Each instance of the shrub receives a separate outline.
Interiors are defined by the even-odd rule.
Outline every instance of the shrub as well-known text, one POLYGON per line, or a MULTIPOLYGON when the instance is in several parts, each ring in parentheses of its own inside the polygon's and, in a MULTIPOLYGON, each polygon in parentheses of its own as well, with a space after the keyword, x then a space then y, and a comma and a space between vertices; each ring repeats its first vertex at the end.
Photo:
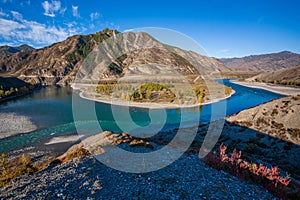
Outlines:
POLYGON ((230 87, 226 87, 225 90, 225 94, 227 95, 231 94, 232 90, 232 88, 230 87))
POLYGON ((300 100, 300 95, 296 95, 298 96, 292 96, 292 99, 295 100, 300 100))
POLYGON ((278 114, 279 113, 277 109, 273 109, 272 113, 270 114, 273 116, 278 114))
POLYGON ((281 176, 278 167, 268 167, 262 164, 258 164, 246 161, 242 159, 242 152, 234 149, 230 157, 226 153, 227 148, 225 145, 221 144, 219 148, 219 153, 209 153, 204 159, 205 164, 216 169, 221 170, 227 171, 232 174, 242 179, 259 184, 268 190, 276 196, 285 199, 300 199, 300 186, 297 182, 293 182, 289 176, 281 176))
POLYGON ((13 179, 22 175, 29 174, 31 174, 38 171, 37 168, 33 167, 31 160, 31 159, 28 155, 24 154, 23 153, 21 157, 18 157, 8 160, 8 158, 6 154, 2 154, 1 156, 0 165, 1 169, 0 180, 0 187, 1 187, 7 184, 13 179))

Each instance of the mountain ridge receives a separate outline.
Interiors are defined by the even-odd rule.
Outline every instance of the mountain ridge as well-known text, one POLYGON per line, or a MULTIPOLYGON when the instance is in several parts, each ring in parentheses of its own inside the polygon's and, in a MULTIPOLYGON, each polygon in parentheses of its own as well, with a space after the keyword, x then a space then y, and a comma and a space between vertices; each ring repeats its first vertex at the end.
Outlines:
POLYGON ((228 70, 235 71, 256 71, 261 72, 268 71, 272 71, 285 68, 290 68, 300 64, 300 54, 298 54, 288 51, 280 51, 282 52, 274 53, 263 54, 257 55, 253 55, 242 57, 236 58, 238 57, 230 58, 219 58, 218 60, 224 64, 228 69, 228 70))
POLYGON ((109 37, 118 31, 106 29, 103 31, 88 35, 76 35, 69 37, 63 41, 55 43, 46 47, 28 52, 18 52, 14 54, 0 58, 0 75, 5 76, 14 76, 32 84, 38 84, 49 85, 58 83, 63 85, 71 82, 74 75, 73 73, 74 69, 78 69, 80 64, 82 63, 82 59, 90 52, 95 44, 101 40, 109 37))
POLYGON ((0 46, 0 57, 5 56, 11 55, 18 52, 26 52, 34 50, 34 48, 26 44, 22 44, 24 45, 16 46, 7 46, 9 45, 0 46))
POLYGON ((253 77, 246 79, 246 81, 259 81, 271 83, 286 85, 296 86, 300 86, 300 65, 290 68, 286 68, 273 71, 269 72, 264 72, 253 77))
MULTIPOLYGON (((75 35, 70 37, 65 40, 40 49, 36 49, 29 52, 18 52, 14 54, 0 58, 0 76, 14 76, 32 84, 38 84, 49 85, 56 84, 65 85, 73 82, 78 71, 84 60, 95 47, 103 41, 114 36, 118 35, 119 31, 115 30, 104 29, 104 30, 93 34, 85 35, 75 35)), ((127 70, 134 65, 161 62, 167 65, 175 65, 176 69, 181 70, 184 72, 193 71, 192 73, 196 73, 195 70, 191 70, 191 66, 196 66, 204 71, 212 71, 216 66, 219 68, 226 68, 218 60, 200 55, 192 52, 173 47, 172 51, 169 50, 161 53, 149 50, 144 50, 148 47, 157 47, 167 50, 163 43, 161 43, 146 33, 140 32, 138 33, 124 33, 124 40, 122 44, 126 44, 122 50, 129 50, 128 59, 113 61, 113 63, 107 63, 108 69, 102 73, 107 77, 118 76, 123 70, 127 70), (137 46, 140 52, 136 54, 129 48, 132 46, 137 46), (179 65, 184 64, 183 67, 179 65)), ((92 77, 99 77, 100 72, 96 67, 92 73, 92 77)), ((114 46, 115 50, 120 50, 120 47, 114 46)), ((111 56, 106 53, 106 57, 111 56)))

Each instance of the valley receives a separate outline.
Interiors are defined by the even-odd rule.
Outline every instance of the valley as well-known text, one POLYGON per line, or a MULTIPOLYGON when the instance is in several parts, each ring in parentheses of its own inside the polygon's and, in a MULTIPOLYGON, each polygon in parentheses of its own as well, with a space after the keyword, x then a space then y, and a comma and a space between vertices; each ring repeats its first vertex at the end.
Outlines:
MULTIPOLYGON (((268 166, 278 166, 282 174, 288 173, 291 183, 285 188, 280 185, 280 191, 290 198, 298 197, 299 183, 299 124, 297 120, 299 113, 299 100, 298 75, 299 55, 289 52, 252 56, 241 58, 217 59, 161 43, 150 35, 142 32, 137 33, 129 32, 122 34, 115 30, 106 29, 94 34, 73 36, 61 42, 39 49, 26 48, 22 51, 7 47, 0 49, 0 83, 4 92, 11 91, 7 96, 1 96, 0 109, 0 150, 3 162, 17 161, 3 169, 0 179, 2 186, 0 190, 3 198, 21 198, 24 193, 28 196, 35 194, 45 195, 53 197, 58 194, 68 198, 78 198, 79 193, 72 193, 70 187, 81 187, 85 193, 101 198, 114 190, 114 195, 121 195, 122 187, 111 187, 107 185, 114 178, 118 183, 126 179, 128 193, 134 193, 136 184, 133 180, 153 184, 153 190, 164 187, 159 194, 168 196, 171 192, 182 197, 188 193, 195 183, 192 177, 197 177, 204 181, 207 186, 211 183, 200 177, 203 171, 216 178, 214 184, 222 188, 224 183, 236 185, 243 191, 250 187, 250 196, 271 198, 272 195, 283 197, 274 190, 266 191, 251 182, 241 181, 223 171, 218 171, 208 167, 206 161, 198 157, 212 141, 216 141, 211 152, 218 152, 224 143, 230 150, 237 149, 243 152, 243 159, 260 164, 268 166), (181 158, 160 171, 158 176, 154 171, 147 175, 146 179, 115 170, 97 162, 97 156, 109 156, 110 148, 118 147, 132 153, 155 153, 169 144, 172 144, 169 150, 175 155, 183 153, 181 158), (166 179, 156 184, 159 176, 171 176, 168 171, 186 171, 185 166, 194 166, 195 170, 190 169, 180 178, 173 178, 177 181, 192 182, 183 190, 175 192, 166 179), (84 183, 74 185, 74 181, 66 182, 63 190, 60 186, 70 175, 84 183), (51 188, 41 180, 37 180, 38 176, 59 181, 50 181, 51 188), (74 173, 80 172, 86 167, 91 175, 74 176, 74 173), (189 147, 181 150, 181 144, 185 143, 185 139, 193 139, 189 147), (180 141, 173 145, 172 140, 178 134, 183 134, 180 141), (105 173, 97 180, 93 177, 98 169, 105 173), (32 181, 41 187, 42 191, 35 185, 23 186, 32 181), (99 168, 93 170, 91 166, 96 163, 99 168), (157 133, 150 137, 141 137, 153 133, 157 133), (95 113, 90 113, 91 107, 86 105, 91 105, 95 113), (195 138, 184 137, 184 133, 195 138), (288 152, 290 159, 284 157, 288 152), (26 93, 18 92, 26 89, 26 93)), ((123 160, 122 154, 116 154, 111 160, 123 160)), ((214 196, 203 185, 199 189, 214 196)), ((161 157, 164 162, 173 156, 161 157)), ((215 197, 220 199, 220 193, 216 192, 215 197)))

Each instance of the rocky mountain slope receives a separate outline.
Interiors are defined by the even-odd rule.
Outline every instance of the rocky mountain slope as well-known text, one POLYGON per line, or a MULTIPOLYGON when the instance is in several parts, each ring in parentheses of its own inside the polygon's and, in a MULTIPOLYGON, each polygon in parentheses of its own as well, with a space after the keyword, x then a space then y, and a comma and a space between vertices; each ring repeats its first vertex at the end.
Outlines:
MULTIPOLYGON (((223 64, 213 58, 209 58, 190 51, 185 51, 178 48, 172 47, 162 44, 146 33, 125 33, 120 37, 115 37, 123 41, 117 45, 112 44, 111 51, 103 54, 104 58, 96 58, 99 60, 92 60, 89 56, 88 61, 91 62, 97 61, 96 66, 100 63, 105 64, 105 69, 93 68, 91 72, 86 68, 87 71, 81 71, 80 74, 89 78, 95 79, 121 76, 125 73, 136 73, 140 72, 152 74, 162 70, 158 64, 171 66, 173 71, 185 74, 194 74, 199 72, 194 68, 200 69, 203 73, 211 72, 216 68, 220 69, 224 68, 223 64), (115 50, 127 52, 122 55, 118 55, 116 58, 112 59, 115 50), (146 64, 148 67, 139 67, 146 64)), ((30 52, 20 52, 4 57, 0 57, 0 76, 15 76, 27 82, 34 84, 40 83, 45 85, 56 84, 68 84, 73 81, 77 72, 83 61, 96 46, 106 39, 111 38, 114 40, 112 36, 118 35, 118 31, 114 30, 105 29, 102 31, 94 34, 86 35, 78 35, 67 38, 66 40, 41 49, 34 50, 30 52)))
POLYGON ((300 86, 300 65, 297 66, 292 68, 284 69, 282 69, 270 72, 265 72, 250 78, 246 79, 248 81, 261 81, 266 82, 279 84, 296 86, 300 86))
MULTIPOLYGON (((219 199, 223 198, 228 199, 236 198, 247 199, 249 198, 254 199, 260 198, 271 199, 275 198, 269 192, 256 185, 248 183, 222 171, 218 171, 205 166, 203 160, 199 159, 198 154, 184 154, 177 160, 168 166, 157 171, 146 173, 130 173, 117 170, 107 166, 98 161, 93 157, 86 155, 82 157, 71 157, 83 146, 93 153, 99 156, 106 154, 102 146, 112 145, 113 141, 122 141, 118 145, 127 150, 138 153, 145 152, 148 147, 138 142, 128 142, 130 136, 125 134, 113 134, 109 132, 105 132, 86 138, 80 143, 71 147, 66 153, 59 157, 62 163, 54 162, 45 169, 36 173, 16 178, 9 184, 0 189, 0 198, 3 199, 106 199, 150 199, 187 199, 219 199)), ((155 150, 162 148, 151 142, 155 146, 155 150)), ((155 163, 145 163, 146 166, 156 164, 155 163)), ((120 159, 116 153, 115 159, 120 159)))
POLYGON ((282 52, 269 54, 255 55, 248 56, 240 58, 223 58, 219 59, 229 70, 238 71, 259 71, 257 72, 266 71, 272 71, 285 68, 290 68, 296 66, 300 64, 300 54, 293 53, 288 51, 284 51, 282 52))
POLYGON ((265 133, 277 138, 300 145, 300 125, 299 121, 300 111, 300 95, 296 96, 292 96, 279 99, 242 111, 235 115, 227 117, 227 121, 236 123, 236 124, 250 128, 256 130, 260 132, 265 133))
POLYGON ((260 187, 240 180, 226 173, 205 167, 204 163, 196 156, 190 157, 184 156, 174 164, 168 167, 153 173, 139 174, 125 173, 109 168, 90 157, 77 158, 73 160, 54 167, 50 167, 36 174, 25 176, 15 179, 13 184, 8 185, 0 189, 0 198, 5 199, 105 199, 137 199, 141 198, 146 199, 180 199, 184 198, 193 199, 197 198, 210 199, 220 199, 224 198, 229 199, 235 198, 248 199, 275 199, 272 195, 260 187))
POLYGON ((176 74, 183 75, 193 74, 210 75, 225 67, 215 59, 204 56, 191 51, 182 50, 182 49, 163 44, 158 41, 148 34, 143 32, 135 33, 127 32, 122 34, 116 35, 116 37, 110 38, 103 44, 98 47, 97 51, 93 51, 93 54, 87 57, 79 74, 82 74, 82 79, 93 80, 98 80, 105 78, 120 77, 126 75, 147 75, 168 74, 172 75, 176 74))
POLYGON ((34 50, 34 48, 28 45, 24 44, 25 45, 22 45, 14 47, 5 45, 6 46, 0 46, 0 57, 8 56, 9 55, 19 52, 28 52, 34 50))
POLYGON ((0 75, 7 76, 16 76, 25 81, 34 84, 56 84, 54 83, 65 84, 71 82, 73 78, 76 68, 77 70, 82 61, 98 42, 117 33, 116 31, 106 29, 101 32, 89 35, 79 35, 73 36, 63 41, 41 49, 37 49, 30 52, 21 52, 13 54, 9 56, 0 58, 0 75))

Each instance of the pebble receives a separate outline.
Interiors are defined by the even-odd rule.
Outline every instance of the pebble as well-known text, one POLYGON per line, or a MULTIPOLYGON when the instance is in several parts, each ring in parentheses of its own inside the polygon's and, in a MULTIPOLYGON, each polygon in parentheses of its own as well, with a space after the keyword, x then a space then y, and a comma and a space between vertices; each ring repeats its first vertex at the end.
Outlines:
MULTIPOLYGON (((98 161, 92 157, 87 157, 75 158, 68 162, 51 167, 32 175, 22 176, 15 179, 12 184, 0 188, 0 199, 89 199, 150 199, 218 199, 277 199, 269 193, 257 185, 250 184, 222 171, 218 171, 208 167, 200 160, 196 154, 184 155, 170 165, 157 171, 143 174, 134 174, 118 171, 108 167, 98 161), (88 168, 90 173, 86 173, 88 168)), ((141 152, 143 149, 138 148, 141 152)))

